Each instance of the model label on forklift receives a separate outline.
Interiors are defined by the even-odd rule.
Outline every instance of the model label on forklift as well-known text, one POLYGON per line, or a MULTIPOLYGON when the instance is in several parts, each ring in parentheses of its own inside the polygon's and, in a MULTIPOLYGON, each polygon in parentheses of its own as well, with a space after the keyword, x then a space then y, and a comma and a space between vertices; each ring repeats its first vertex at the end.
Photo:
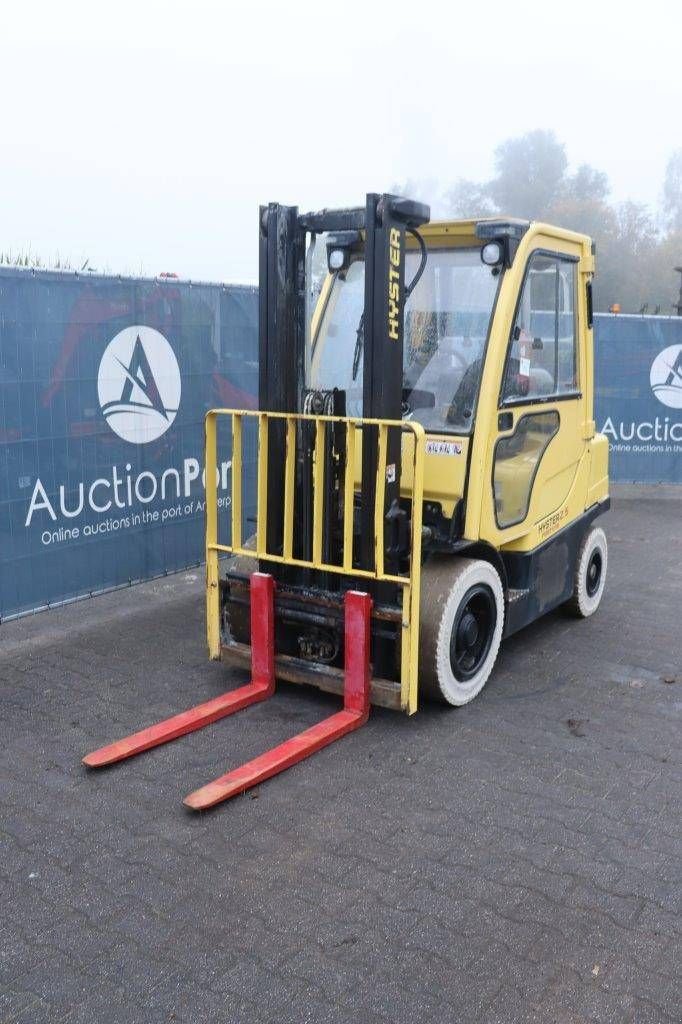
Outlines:
POLYGON ((541 537, 545 536, 551 532, 561 524, 564 520, 568 518, 568 508, 564 507, 550 516, 539 525, 538 530, 541 537))
POLYGON ((426 445, 426 455, 436 455, 457 456, 462 454, 462 444, 458 442, 454 442, 434 440, 427 440, 426 445))
POLYGON ((389 236, 389 262, 388 285, 388 334, 390 339, 398 341, 400 336, 399 332, 400 320, 400 269, 402 256, 401 245, 401 231, 396 228, 391 228, 389 236))

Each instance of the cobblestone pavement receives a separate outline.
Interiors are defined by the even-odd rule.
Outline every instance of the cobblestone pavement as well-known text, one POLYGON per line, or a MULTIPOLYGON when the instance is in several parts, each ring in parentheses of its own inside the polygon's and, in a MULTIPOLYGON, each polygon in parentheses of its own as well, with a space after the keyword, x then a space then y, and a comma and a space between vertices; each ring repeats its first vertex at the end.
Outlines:
POLYGON ((276 699, 107 772, 87 773, 79 758, 92 747, 222 691, 227 670, 205 661, 201 574, 185 574, 0 626, 0 822, 2 894, 0 925, 0 1021, 4 1024, 153 1024, 157 1022, 325 1024, 352 1022, 440 1024, 581 1024, 586 1021, 662 1024, 681 1020, 681 733, 682 709, 680 501, 622 498, 605 521, 611 544, 611 578, 601 611, 583 624, 554 613, 505 644, 497 672, 480 698, 464 710, 425 709, 411 719, 377 709, 366 727, 248 795, 201 817, 185 811, 180 800, 188 791, 329 713, 338 702, 319 693, 281 685, 276 699))

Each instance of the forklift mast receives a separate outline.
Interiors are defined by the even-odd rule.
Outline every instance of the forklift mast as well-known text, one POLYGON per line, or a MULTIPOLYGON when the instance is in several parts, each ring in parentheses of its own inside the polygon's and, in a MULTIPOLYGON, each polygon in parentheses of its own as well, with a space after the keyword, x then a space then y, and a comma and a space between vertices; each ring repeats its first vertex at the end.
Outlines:
MULTIPOLYGON (((272 204, 260 208, 259 293, 259 408, 270 412, 293 413, 306 411, 306 238, 332 231, 343 245, 343 239, 364 240, 365 272, 364 312, 359 330, 363 332, 363 418, 398 420, 402 418, 403 351, 406 233, 430 221, 430 209, 424 204, 391 195, 369 193, 364 207, 298 214, 298 208, 272 204)), ((388 438, 385 515, 399 517, 400 437, 394 430, 388 438)), ((283 427, 269 435, 268 495, 279 496, 282 490, 281 471, 285 454, 285 437, 283 427)), ((360 565, 370 568, 374 559, 374 504, 365 500, 360 509, 360 565)), ((268 518, 268 550, 275 550, 282 535, 282 502, 274 499, 268 518)), ((377 467, 376 443, 363 444, 362 479, 373 480, 377 467)), ((319 413, 327 409, 337 414, 344 414, 343 396, 334 395, 330 409, 322 395, 313 397, 313 412, 319 413)), ((309 502, 301 501, 301 537, 309 533, 309 502)), ((299 480, 299 493, 306 494, 306 480, 299 480)))

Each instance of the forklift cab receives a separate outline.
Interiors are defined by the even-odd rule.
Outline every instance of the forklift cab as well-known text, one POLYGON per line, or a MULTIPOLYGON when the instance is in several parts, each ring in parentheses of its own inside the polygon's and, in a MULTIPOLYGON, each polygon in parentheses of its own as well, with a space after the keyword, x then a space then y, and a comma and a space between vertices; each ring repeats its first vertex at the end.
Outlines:
MULTIPOLYGON (((591 422, 592 393, 591 282, 594 260, 588 240, 556 229, 512 220, 430 224, 419 229, 427 250, 425 265, 418 243, 408 237, 405 267, 408 294, 405 302, 402 367, 402 416, 422 424, 428 436, 425 497, 450 519, 458 500, 464 499, 471 452, 488 462, 493 485, 483 497, 479 515, 469 517, 470 529, 499 546, 507 539, 521 537, 533 516, 532 492, 551 486, 557 508, 568 491, 595 427, 591 422), (474 444, 479 396, 482 388, 498 397, 484 421, 478 420, 478 433, 494 436, 493 445, 474 444), (536 472, 548 443, 557 435, 554 464, 538 478, 536 472), (499 239, 512 238, 516 249, 528 234, 522 253, 506 259, 499 239), (509 295, 516 300, 510 330, 509 295), (497 233, 497 240, 486 244, 481 239, 497 233)), ((318 291, 311 320, 308 386, 314 390, 341 389, 345 394, 347 415, 363 415, 363 364, 361 358, 365 263, 360 238, 343 250, 334 234, 325 241, 328 272, 318 291)))

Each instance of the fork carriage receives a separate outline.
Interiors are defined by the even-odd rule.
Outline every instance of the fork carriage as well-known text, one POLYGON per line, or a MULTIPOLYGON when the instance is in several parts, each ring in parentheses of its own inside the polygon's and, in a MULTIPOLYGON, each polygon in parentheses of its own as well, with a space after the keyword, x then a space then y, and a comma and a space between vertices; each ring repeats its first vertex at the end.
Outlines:
POLYGON ((218 540, 217 481, 207 475, 207 626, 210 657, 238 664, 250 663, 249 576, 257 568, 267 573, 280 568, 276 591, 276 674, 289 681, 312 684, 330 692, 343 694, 343 604, 346 591, 371 586, 374 592, 371 628, 373 663, 370 694, 372 703, 413 713, 417 709, 418 653, 425 432, 419 423, 323 415, 214 410, 206 418, 206 465, 213 465, 218 457, 218 420, 229 418, 232 450, 232 487, 229 543, 218 540), (245 423, 257 428, 257 499, 256 528, 244 543, 243 484, 245 423), (393 434, 403 454, 399 497, 386 512, 387 484, 396 484, 397 467, 386 460, 393 434), (370 563, 363 561, 360 509, 371 502, 373 533, 370 563), (375 446, 374 474, 368 483, 362 478, 362 446, 375 446), (281 450, 276 433, 282 434, 284 458, 272 471, 271 452, 281 450), (238 556, 221 579, 219 556, 238 556), (286 571, 286 566, 296 570, 296 581, 286 571), (377 674, 377 661, 386 674, 377 674), (299 529, 307 520, 310 530, 299 529))

